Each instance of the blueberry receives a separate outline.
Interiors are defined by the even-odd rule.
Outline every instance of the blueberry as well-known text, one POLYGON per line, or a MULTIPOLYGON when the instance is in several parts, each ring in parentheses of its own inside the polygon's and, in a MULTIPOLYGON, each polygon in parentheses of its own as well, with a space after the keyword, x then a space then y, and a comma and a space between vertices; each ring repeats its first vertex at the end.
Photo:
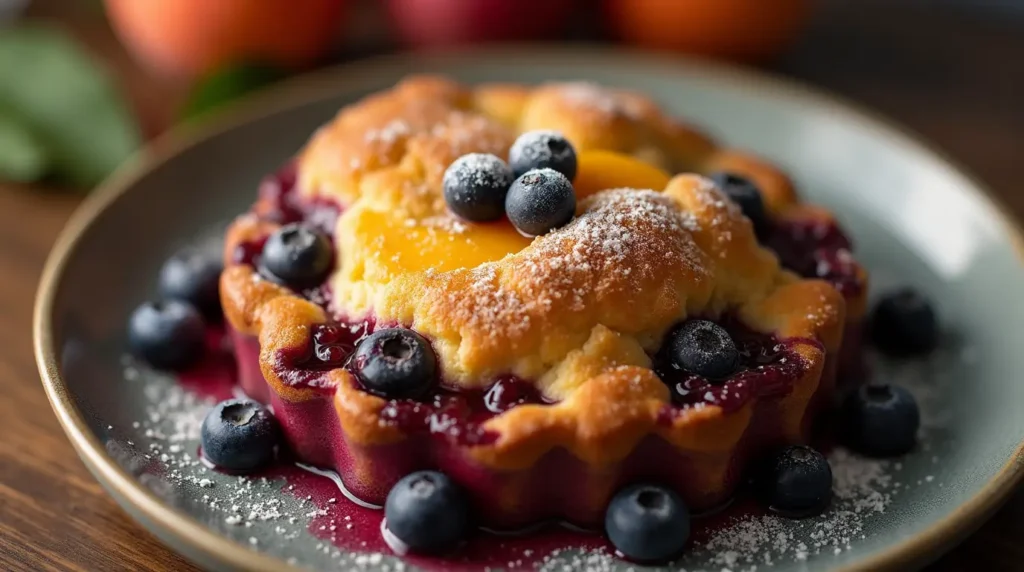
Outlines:
POLYGON ((377 331, 361 341, 356 349, 352 362, 352 369, 366 391, 388 398, 421 398, 435 382, 436 370, 436 358, 429 342, 420 335, 412 330, 400 328, 392 328, 377 331))
POLYGON ((146 302, 134 310, 129 319, 128 326, 129 344, 134 353, 158 369, 175 371, 184 369, 195 363, 203 355, 205 346, 205 325, 201 315, 191 304, 176 299, 162 302, 146 302))
POLYGON ((505 200, 505 209, 512 224, 523 234, 529 236, 539 236, 568 223, 575 216, 576 200, 573 185, 566 176, 552 169, 530 170, 514 181, 505 200))
POLYGON ((757 234, 762 235, 768 225, 768 218, 761 191, 753 181, 745 177, 729 172, 717 172, 710 175, 711 180, 732 200, 739 206, 742 212, 752 223, 757 234))
POLYGON ((763 500, 774 511, 787 516, 798 518, 810 516, 820 513, 830 502, 832 495, 832 472, 827 460, 821 453, 807 446, 797 445, 785 448, 764 462, 757 473, 755 480, 755 488, 763 500))
POLYGON ((315 230, 299 223, 293 223, 280 228, 268 238, 263 248, 261 258, 261 273, 267 278, 298 290, 315 287, 324 282, 330 272, 333 260, 332 246, 327 237, 315 230))
POLYGON ((738 364, 739 352, 734 342, 726 330, 713 322, 705 320, 691 320, 684 323, 670 336, 669 357, 674 365, 693 374, 699 375, 710 380, 722 380, 734 372, 738 364))
POLYGON ((920 417, 918 406, 912 394, 904 388, 881 383, 869 383, 858 388, 847 396, 842 405, 840 431, 843 442, 853 450, 872 457, 886 457, 904 454, 914 448, 920 417))
POLYGON ((423 553, 439 553, 452 549, 468 536, 470 529, 470 507, 466 496, 460 487, 444 474, 433 471, 421 471, 404 476, 390 491, 385 502, 385 518, 387 530, 411 551, 423 553))
POLYGON ((909 288, 904 288, 883 296, 875 308, 871 321, 871 334, 876 347, 885 353, 896 356, 909 356, 926 354, 935 348, 938 342, 939 332, 937 317, 932 305, 923 295, 909 288))
POLYGON ((219 279, 223 266, 221 260, 214 252, 188 248, 173 255, 164 264, 159 275, 159 292, 166 299, 176 299, 188 302, 197 308, 207 320, 216 321, 221 319, 221 307, 219 295, 219 279))
POLYGON ((460 156, 446 170, 443 179, 444 198, 450 210, 461 218, 476 222, 484 222, 498 220, 504 216, 505 197, 513 180, 512 172, 508 165, 499 157, 489 154, 474 153, 460 156))
POLYGON ((201 427, 201 443, 203 456, 217 467, 231 471, 246 472, 264 467, 273 461, 281 438, 280 428, 275 418, 264 406, 250 399, 230 399, 217 404, 206 416, 201 427))
POLYGON ((577 170, 577 158, 575 150, 571 143, 558 131, 538 130, 524 133, 516 139, 509 152, 509 162, 514 176, 518 177, 533 169, 549 168, 559 172, 571 181, 575 178, 577 170))
POLYGON ((680 497, 672 490, 658 485, 638 484, 626 488, 615 495, 608 506, 605 517, 605 532, 618 552, 631 560, 644 563, 664 562, 682 554, 690 532, 689 511, 680 497))

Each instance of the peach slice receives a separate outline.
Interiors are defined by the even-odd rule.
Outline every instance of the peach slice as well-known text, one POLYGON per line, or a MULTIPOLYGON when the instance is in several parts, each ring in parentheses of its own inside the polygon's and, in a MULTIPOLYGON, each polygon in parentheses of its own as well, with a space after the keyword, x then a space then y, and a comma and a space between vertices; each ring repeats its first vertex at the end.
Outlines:
POLYGON ((344 26, 347 4, 354 4, 345 0, 158 0, 106 0, 107 13, 112 25, 126 46, 144 63, 158 71, 171 75, 190 77, 209 72, 222 66, 250 61, 279 65, 294 66, 311 63, 328 50, 344 26))
POLYGON ((359 213, 356 232, 365 233, 363 250, 376 258, 375 265, 387 275, 392 276, 431 269, 438 272, 477 266, 518 252, 530 244, 532 240, 521 235, 506 220, 484 224, 476 223, 452 224, 450 220, 434 225, 428 221, 409 224, 387 213, 368 210, 359 213))
POLYGON ((576 195, 578 200, 602 190, 618 188, 627 188, 650 189, 660 191, 667 186, 671 177, 668 173, 644 161, 628 155, 604 150, 585 150, 578 153, 578 170, 574 184, 576 195))

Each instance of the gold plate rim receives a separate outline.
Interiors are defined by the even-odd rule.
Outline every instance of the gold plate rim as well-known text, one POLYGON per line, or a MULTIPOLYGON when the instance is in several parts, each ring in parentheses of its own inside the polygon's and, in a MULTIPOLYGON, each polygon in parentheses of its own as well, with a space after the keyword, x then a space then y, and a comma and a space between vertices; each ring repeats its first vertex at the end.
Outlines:
MULTIPOLYGON (((731 66, 675 55, 670 56, 619 48, 545 46, 532 44, 414 54, 392 54, 341 64, 306 74, 240 102, 217 119, 200 127, 183 127, 163 135, 133 157, 83 201, 59 235, 44 266, 33 312, 33 341, 35 357, 45 391, 60 424, 88 468, 107 487, 169 537, 208 560, 231 568, 265 571, 296 568, 272 556, 251 550, 211 531, 182 512, 163 503, 106 454, 105 447, 89 429, 60 375, 53 331, 53 310, 63 271, 77 248, 79 238, 106 208, 133 187, 142 176, 188 148, 242 124, 289 109, 373 86, 376 78, 396 78, 406 71, 416 69, 416 62, 464 61, 468 59, 494 61, 542 58, 569 65, 574 61, 599 61, 622 66, 639 62, 685 75, 733 85, 751 87, 823 108, 872 129, 877 135, 920 154, 930 155, 980 195, 991 215, 1001 222, 1020 258, 1024 259, 1024 234, 1006 207, 981 183, 960 166, 907 129, 859 105, 800 82, 731 66)), ((839 570, 846 572, 897 570, 929 562, 978 527, 1009 496, 1024 477, 1024 439, 996 475, 971 498, 918 534, 839 570)))

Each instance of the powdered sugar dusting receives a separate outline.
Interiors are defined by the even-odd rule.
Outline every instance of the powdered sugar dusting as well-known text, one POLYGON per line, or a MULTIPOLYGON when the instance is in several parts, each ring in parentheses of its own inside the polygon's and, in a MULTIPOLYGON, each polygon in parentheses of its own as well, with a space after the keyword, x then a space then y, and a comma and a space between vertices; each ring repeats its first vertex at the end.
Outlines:
POLYGON ((618 93, 611 89, 587 82, 574 82, 559 85, 559 93, 563 99, 573 105, 585 109, 589 109, 597 111, 599 115, 609 120, 620 117, 632 119, 639 119, 642 113, 641 109, 628 97, 618 93))
POLYGON ((454 190, 457 196, 467 192, 471 189, 485 188, 504 193, 512 182, 512 171, 504 161, 493 154, 481 153, 470 153, 460 157, 447 168, 444 175, 444 186, 454 190))
POLYGON ((838 448, 829 457, 834 479, 834 499, 831 507, 821 515, 803 520, 791 520, 772 515, 753 515, 735 519, 693 548, 689 558, 695 557, 708 562, 714 567, 752 571, 764 566, 772 566, 785 560, 803 561, 818 555, 838 555, 851 549, 856 540, 864 537, 865 524, 874 515, 884 512, 899 489, 890 475, 891 462, 866 459, 838 448))
MULTIPOLYGON (((329 512, 315 505, 310 499, 282 493, 280 480, 222 475, 206 467, 196 454, 202 419, 213 402, 189 392, 170 379, 137 367, 129 357, 123 361, 125 382, 139 387, 148 404, 144 416, 127 428, 131 439, 108 439, 107 450, 156 494, 172 499, 186 496, 215 517, 210 526, 250 547, 274 554, 301 554, 301 564, 315 568, 383 570, 401 570, 405 565, 390 554, 348 552, 308 534, 311 519, 321 519, 329 512)), ((909 483, 899 478, 906 460, 871 460, 839 448, 828 455, 834 478, 834 499, 830 508, 820 516, 798 521, 765 514, 750 514, 730 518, 710 533, 698 536, 686 554, 670 569, 694 572, 747 571, 763 570, 789 562, 837 558, 863 540, 871 520, 886 512, 898 496, 913 487, 942 485, 931 474, 909 483)), ((525 551, 522 558, 509 561, 508 569, 536 568, 552 572, 583 570, 598 572, 629 570, 631 566, 605 549, 582 551, 566 547, 543 555, 525 551)), ((345 534, 353 525, 340 520, 323 524, 323 534, 345 534)), ((928 382, 915 377, 912 386, 927 386, 928 382)), ((926 449, 931 428, 925 427, 923 444, 926 449)), ((705 521, 700 517, 693 522, 698 532, 705 521)), ((331 507, 343 501, 340 496, 328 502, 331 507)), ((939 456, 928 453, 932 463, 939 463, 939 456)), ((108 432, 116 435, 121 428, 110 426, 108 432)), ((494 279, 493 270, 480 279, 494 279)))
POLYGON ((977 360, 978 348, 972 345, 959 343, 947 336, 939 342, 943 345, 926 360, 901 360, 888 358, 874 351, 867 352, 866 359, 870 370, 877 372, 877 377, 890 383, 905 387, 910 390, 918 402, 921 412, 921 424, 924 431, 941 429, 947 426, 953 413, 942 397, 949 391, 957 391, 962 380, 958 373, 977 360))
MULTIPOLYGON (((286 554, 302 553, 302 564, 318 569, 350 569, 400 572, 406 566, 391 555, 357 553, 340 550, 329 540, 319 540, 308 532, 312 520, 326 518, 328 511, 317 506, 312 498, 283 493, 284 482, 278 478, 223 475, 209 467, 197 454, 202 421, 214 402, 186 390, 173 379, 136 365, 133 359, 127 356, 122 360, 125 382, 140 390, 147 403, 144 416, 130 425, 131 439, 112 438, 107 441, 107 449, 120 464, 138 477, 139 481, 170 504, 191 506, 190 512, 203 515, 208 527, 247 546, 285 558, 286 554)), ((335 524, 323 524, 322 535, 331 539, 337 530, 352 530, 335 524)), ((107 433, 119 435, 121 428, 110 425, 107 433)), ((299 564, 295 558, 288 558, 290 564, 299 564)))
MULTIPOLYGON (((469 153, 489 153, 501 156, 506 154, 513 138, 509 130, 497 122, 481 114, 446 108, 440 109, 435 102, 412 100, 404 102, 404 109, 389 121, 367 124, 362 121, 346 121, 342 118, 321 128, 306 150, 303 171, 307 174, 318 170, 320 164, 350 172, 360 172, 360 177, 394 165, 404 160, 407 155, 414 154, 424 160, 428 170, 439 175, 451 160, 469 153), (335 151, 339 147, 345 148, 345 153, 340 155, 335 151)), ((437 191, 436 185, 423 185, 420 180, 409 189, 412 194, 431 194, 437 191)), ((347 109, 344 117, 356 117, 360 106, 347 109)))
POLYGON ((711 276, 703 263, 703 255, 693 240, 688 228, 692 223, 668 196, 652 191, 617 189, 596 195, 585 211, 566 226, 538 239, 506 266, 492 263, 470 270, 468 285, 448 291, 446 309, 474 332, 490 332, 497 326, 512 334, 530 327, 532 319, 549 314, 553 306, 570 311, 581 311, 598 296, 617 291, 625 298, 637 296, 642 284, 653 289, 661 285, 670 274, 683 269, 700 281, 711 276))
POLYGON ((515 140, 510 152, 510 157, 520 156, 525 164, 542 165, 561 164, 575 152, 570 145, 552 145, 552 141, 566 139, 562 132, 551 130, 535 130, 526 133, 515 140))
MULTIPOLYGON (((831 507, 822 515, 804 520, 792 520, 773 515, 753 514, 732 518, 705 537, 697 539, 682 558, 668 568, 675 570, 694 572, 751 572, 768 569, 787 562, 802 562, 818 557, 835 557, 851 549, 858 540, 864 538, 866 523, 875 515, 884 512, 901 487, 892 477, 894 462, 865 459, 838 448, 828 457, 834 473, 834 499, 831 507)), ((605 550, 584 551, 567 551, 553 554, 541 564, 540 570, 551 572, 582 570, 601 572, 629 569, 620 559, 605 550)))
POLYGON ((819 298, 820 304, 813 309, 809 311, 806 317, 809 323, 816 325, 820 327, 824 325, 835 316, 837 310, 828 300, 823 294, 819 298))
MULTIPOLYGON (((622 570, 623 561, 613 555, 600 551, 587 551, 581 552, 569 550, 556 550, 542 560, 538 568, 539 572, 574 572, 578 571, 595 572, 616 572, 622 570)), ((638 572, 644 568, 634 568, 629 566, 624 569, 628 572, 638 572)))
POLYGON ((894 483, 891 473, 893 468, 890 461, 868 459, 854 454, 843 448, 838 448, 828 458, 833 471, 834 495, 845 507, 857 513, 882 513, 892 500, 892 496, 900 486, 894 483))
POLYGON ((661 236, 683 247, 679 249, 684 260, 663 262, 670 263, 680 262, 690 268, 700 268, 701 260, 686 228, 691 224, 671 200, 660 193, 648 190, 615 189, 603 193, 590 209, 568 226, 552 234, 548 240, 541 241, 538 245, 542 258, 563 269, 579 268, 585 271, 591 265, 601 263, 611 271, 626 271, 631 266, 628 259, 634 256, 654 253, 648 251, 661 236), (571 243, 571 249, 566 253, 562 247, 571 243))
POLYGON ((428 131, 430 136, 445 143, 450 149, 451 156, 456 157, 469 153, 487 153, 501 156, 505 156, 512 139, 511 133, 492 120, 482 115, 457 111, 452 111, 445 121, 433 125, 428 131))
MULTIPOLYGON (((693 188, 693 196, 702 207, 703 212, 701 220, 713 233, 717 242, 724 244, 731 242, 734 235, 730 229, 733 225, 733 221, 742 215, 740 208, 734 201, 730 200, 719 190, 711 179, 704 177, 699 177, 699 184, 693 188)), ((728 250, 722 247, 719 251, 719 256, 724 258, 727 254, 728 250)))
POLYGON ((407 123, 400 119, 395 119, 388 123, 383 127, 379 129, 370 129, 364 135, 365 141, 369 143, 379 142, 388 145, 394 144, 400 138, 411 133, 411 128, 407 123))

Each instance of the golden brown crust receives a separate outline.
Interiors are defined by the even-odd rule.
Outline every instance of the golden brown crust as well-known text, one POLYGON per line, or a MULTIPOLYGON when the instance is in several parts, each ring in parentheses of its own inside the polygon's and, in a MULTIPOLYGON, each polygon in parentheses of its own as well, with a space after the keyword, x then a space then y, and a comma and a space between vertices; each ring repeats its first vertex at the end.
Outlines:
POLYGON ((798 197, 791 179, 782 171, 767 161, 751 153, 732 149, 719 149, 707 157, 700 167, 701 172, 710 173, 718 171, 732 172, 750 178, 760 189, 766 205, 773 214, 777 214, 798 203, 798 197))
MULTIPOLYGON (((823 222, 835 222, 832 213, 822 207, 801 202, 790 177, 777 167, 766 160, 751 153, 733 149, 723 148, 709 154, 700 166, 699 171, 703 173, 713 173, 717 171, 728 171, 751 179, 758 187, 773 218, 778 221, 816 220, 823 222)), ((869 277, 867 271, 860 265, 856 264, 857 281, 862 285, 860 292, 846 295, 847 317, 854 322, 861 322, 867 310, 867 294, 869 286, 869 277)))
MULTIPOLYGON (((416 78, 346 109, 315 135, 299 158, 299 189, 303 194, 329 197, 344 209, 336 230, 339 267, 331 281, 338 314, 412 326, 432 340, 447 381, 467 387, 481 386, 508 372, 533 381, 555 405, 521 405, 489 420, 484 427, 500 436, 494 443, 473 446, 468 454, 487 466, 503 469, 524 468, 556 446, 595 466, 620 461, 646 436, 655 433, 677 448, 723 455, 736 446, 749 426, 756 398, 727 415, 717 406, 686 408, 665 424, 659 417, 669 398, 667 389, 650 368, 650 358, 668 329, 686 316, 734 314, 754 330, 778 336, 820 341, 795 342, 808 366, 780 407, 787 412, 785 431, 795 439, 801 435, 805 411, 821 380, 826 353, 838 349, 845 319, 843 298, 824 282, 802 280, 780 268, 775 256, 758 245, 749 221, 705 177, 677 175, 664 190, 607 190, 580 201, 574 222, 527 244, 511 247, 468 267, 420 267, 403 259, 420 251, 390 251, 375 233, 396 232, 461 244, 491 240, 503 247, 513 239, 477 235, 447 214, 441 191, 441 177, 450 162, 466 152, 506 153, 517 132, 540 128, 562 130, 578 149, 615 150, 675 170, 684 165, 701 169, 734 168, 756 174, 774 210, 797 200, 788 179, 769 165, 736 153, 718 151, 707 137, 666 117, 644 96, 577 83, 534 88, 492 85, 470 90, 438 78, 416 78)), ((228 322, 241 333, 259 336, 263 374, 278 396, 291 402, 311 398, 313 390, 293 386, 281 377, 281 355, 308 350, 310 327, 330 319, 322 309, 230 261, 220 283, 228 322)), ((391 443, 404 436, 378 418, 386 401, 358 390, 349 374, 340 369, 326 373, 324 383, 335 390, 335 408, 347 440, 366 445, 391 443)), ((242 216, 228 234, 228 249, 269 231, 273 225, 242 216)))

